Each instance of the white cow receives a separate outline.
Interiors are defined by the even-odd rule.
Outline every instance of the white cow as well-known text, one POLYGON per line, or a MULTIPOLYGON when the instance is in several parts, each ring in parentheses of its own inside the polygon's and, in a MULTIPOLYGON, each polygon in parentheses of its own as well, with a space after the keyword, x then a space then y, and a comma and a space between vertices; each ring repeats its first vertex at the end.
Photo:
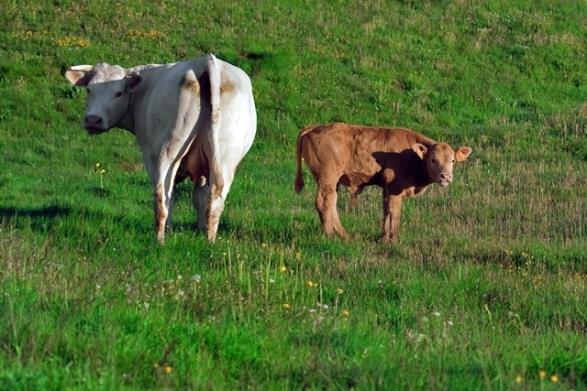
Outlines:
POLYGON ((256 114, 250 79, 241 69, 218 59, 211 54, 189 61, 164 65, 154 64, 137 66, 129 69, 107 64, 73 66, 65 71, 65 76, 73 85, 85 87, 88 92, 86 110, 83 125, 91 135, 102 133, 114 127, 126 129, 135 134, 143 154, 143 159, 154 189, 154 209, 156 222, 157 240, 162 242, 170 217, 174 180, 179 169, 194 181, 193 201, 197 214, 197 229, 206 230, 209 241, 215 241, 220 216, 238 164, 251 147, 256 131, 256 114))

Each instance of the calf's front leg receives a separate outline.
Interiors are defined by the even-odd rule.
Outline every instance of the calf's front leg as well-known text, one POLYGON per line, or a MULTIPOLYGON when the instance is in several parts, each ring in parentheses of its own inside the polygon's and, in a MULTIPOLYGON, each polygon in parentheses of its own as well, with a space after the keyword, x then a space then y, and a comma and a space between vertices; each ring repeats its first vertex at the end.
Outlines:
POLYGON ((393 243, 397 243, 400 220, 402 200, 401 196, 392 195, 385 191, 384 198, 384 207, 383 240, 393 243))

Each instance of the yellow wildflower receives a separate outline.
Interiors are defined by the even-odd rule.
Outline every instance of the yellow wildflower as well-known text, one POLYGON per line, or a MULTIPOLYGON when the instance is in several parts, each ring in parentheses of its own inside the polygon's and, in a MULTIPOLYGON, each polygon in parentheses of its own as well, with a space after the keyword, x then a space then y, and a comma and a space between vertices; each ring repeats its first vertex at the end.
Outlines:
POLYGON ((344 293, 344 290, 340 288, 337 288, 336 291, 337 294, 340 295, 344 293))
POLYGON ((318 284, 310 280, 308 280, 307 283, 306 283, 309 288, 313 288, 318 286, 318 284))
POLYGON ((350 314, 349 310, 345 309, 343 309, 342 312, 342 316, 346 318, 347 318, 351 315, 350 314))
POLYGON ((515 382, 516 384, 520 384, 523 383, 524 379, 521 375, 517 375, 515 378, 515 382))
POLYGON ((539 376, 540 380, 544 380, 545 379, 547 374, 545 370, 544 369, 540 369, 538 375, 539 373, 539 376))
POLYGON ((550 378, 551 382, 553 383, 557 383, 559 380, 559 376, 555 374, 553 374, 550 378))
POLYGON ((285 265, 281 265, 279 268, 279 271, 283 273, 287 272, 287 267, 285 265))
POLYGON ((285 303, 281 306, 283 306, 283 309, 288 310, 291 308, 291 305, 287 303, 285 303))
POLYGON ((172 371, 172 367, 168 365, 165 365, 163 369, 165 374, 170 374, 172 371))

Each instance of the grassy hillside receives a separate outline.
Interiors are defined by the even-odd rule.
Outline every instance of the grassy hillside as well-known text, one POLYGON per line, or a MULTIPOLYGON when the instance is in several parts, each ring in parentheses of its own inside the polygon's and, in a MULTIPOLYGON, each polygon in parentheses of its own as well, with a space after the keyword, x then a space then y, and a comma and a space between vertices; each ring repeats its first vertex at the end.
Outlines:
POLYGON ((587 42, 585 1, 371 1, 205 2, 137 1, 129 2, 48 0, 0 2, 0 267, 0 389, 139 389, 150 388, 239 389, 514 389, 587 389, 587 42), (106 62, 128 66, 188 59, 209 52, 245 69, 253 79, 259 122, 255 144, 239 168, 214 245, 194 231, 189 182, 178 186, 173 230, 164 246, 155 245, 150 185, 135 140, 130 133, 118 130, 93 138, 79 127, 86 93, 70 86, 61 74, 65 66, 106 62), (436 187, 404 203, 399 245, 391 246, 377 241, 381 231, 381 191, 374 188, 362 194, 358 208, 351 211, 345 191, 339 200, 342 222, 351 236, 347 241, 323 237, 313 203, 315 185, 306 169, 307 188, 301 197, 293 193, 295 139, 302 125, 337 121, 410 127, 436 139, 473 147, 473 156, 455 171, 455 181, 446 190, 436 187), (95 167, 98 162, 106 171, 101 178, 95 167))

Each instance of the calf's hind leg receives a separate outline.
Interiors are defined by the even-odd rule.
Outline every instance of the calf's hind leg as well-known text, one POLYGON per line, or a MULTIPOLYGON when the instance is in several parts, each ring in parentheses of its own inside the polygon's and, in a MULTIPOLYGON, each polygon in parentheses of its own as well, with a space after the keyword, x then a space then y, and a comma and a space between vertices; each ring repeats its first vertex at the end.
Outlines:
POLYGON ((347 234, 340 221, 336 207, 337 197, 336 185, 324 184, 319 184, 316 200, 316 207, 320 217, 324 232, 329 236, 336 232, 341 238, 346 238, 347 234))

